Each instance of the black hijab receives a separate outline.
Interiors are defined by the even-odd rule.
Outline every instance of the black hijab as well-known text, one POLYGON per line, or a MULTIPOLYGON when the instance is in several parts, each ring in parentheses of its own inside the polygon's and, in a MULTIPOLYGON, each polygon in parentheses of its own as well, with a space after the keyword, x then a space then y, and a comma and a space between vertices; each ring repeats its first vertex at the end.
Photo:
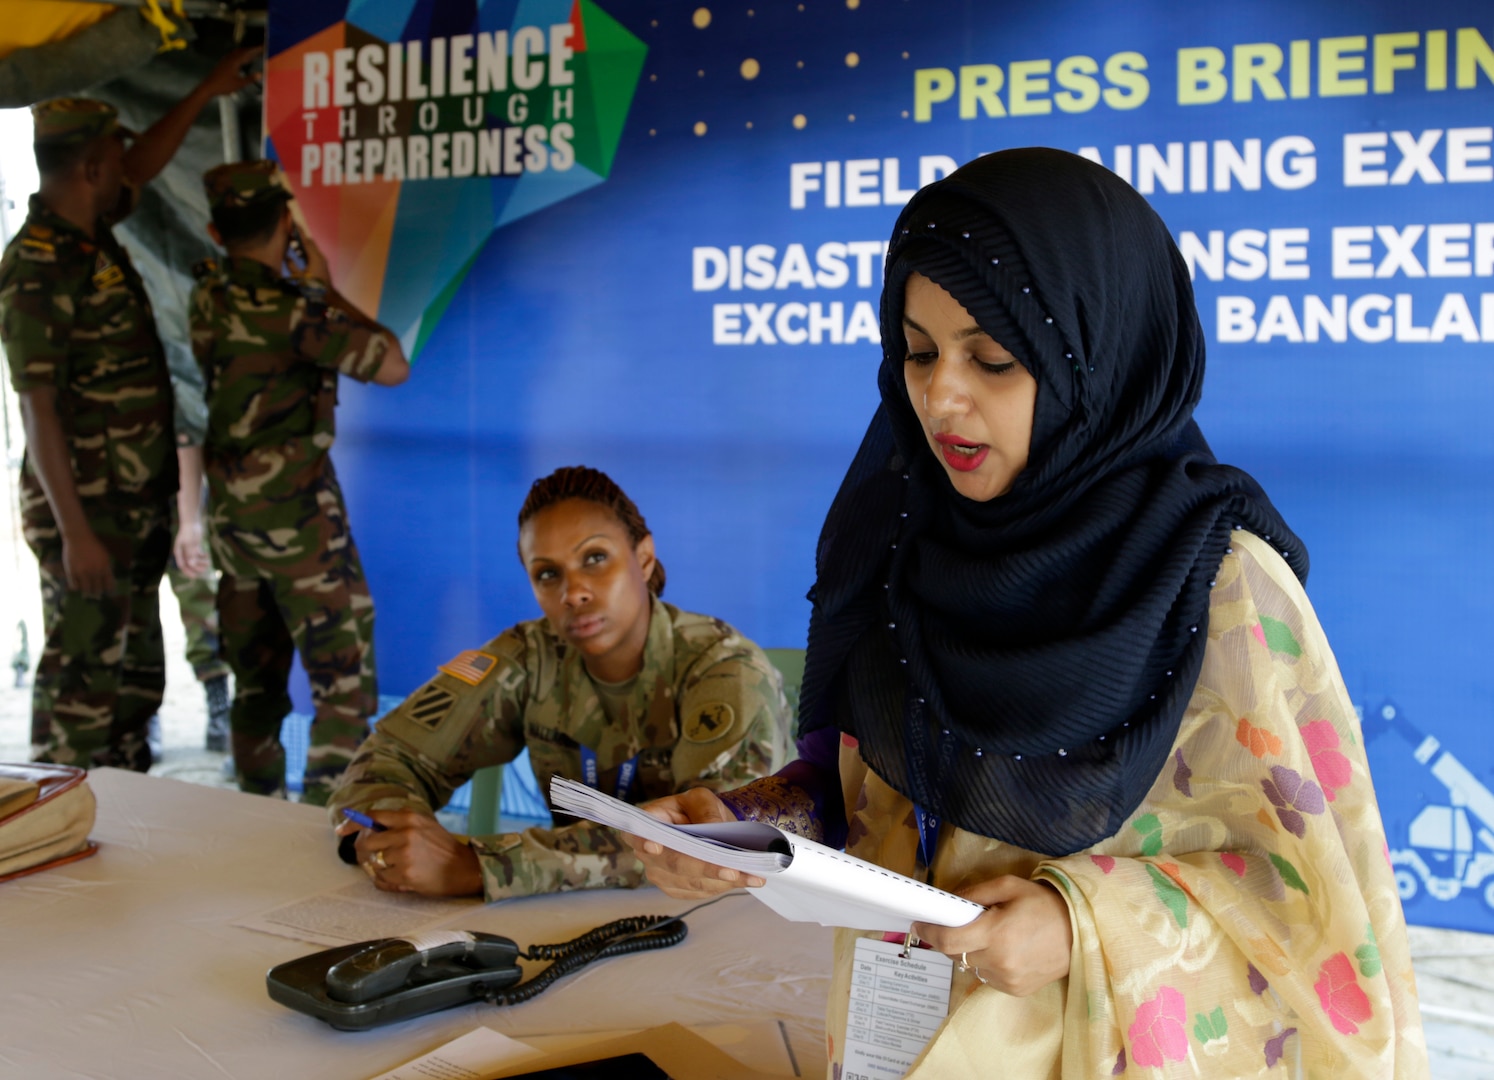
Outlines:
POLYGON ((1081 850, 1117 832, 1162 773, 1202 665, 1211 585, 1235 527, 1265 538, 1305 580, 1307 553, 1249 474, 1217 463, 1191 416, 1202 389, 1205 349, 1187 269, 1161 219, 1131 187, 1101 166, 1060 151, 1024 148, 984 156, 916 194, 897 221, 888 253, 881 312, 880 406, 831 508, 819 539, 800 733, 832 725, 857 737, 868 766, 927 811, 961 828, 1055 857, 1081 850), (959 496, 929 448, 905 388, 903 311, 906 280, 916 270, 944 288, 1033 374, 1038 385, 1029 461, 1009 492, 984 503, 959 496))

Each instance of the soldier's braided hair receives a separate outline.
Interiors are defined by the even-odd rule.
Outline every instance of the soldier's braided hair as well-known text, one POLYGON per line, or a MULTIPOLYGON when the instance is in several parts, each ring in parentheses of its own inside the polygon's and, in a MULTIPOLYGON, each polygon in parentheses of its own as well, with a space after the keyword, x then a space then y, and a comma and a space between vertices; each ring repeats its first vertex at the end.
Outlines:
MULTIPOLYGON (((635 546, 651 533, 642 514, 634 503, 609 476, 599 470, 583 466, 561 467, 533 483, 519 512, 518 521, 520 528, 542 510, 568 499, 582 499, 606 507, 624 527, 635 546)), ((656 557, 647 585, 654 596, 662 596, 667 578, 663 565, 656 557)))

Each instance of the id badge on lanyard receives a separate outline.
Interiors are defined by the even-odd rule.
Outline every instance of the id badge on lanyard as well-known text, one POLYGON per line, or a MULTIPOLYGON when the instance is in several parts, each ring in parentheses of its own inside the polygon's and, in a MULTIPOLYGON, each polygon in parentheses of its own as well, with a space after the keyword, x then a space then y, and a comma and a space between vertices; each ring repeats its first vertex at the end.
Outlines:
MULTIPOLYGON (((613 797, 625 802, 636 774, 639 755, 635 754, 619 767, 613 797)), ((582 781, 593 790, 600 790, 599 777, 599 764, 595 751, 583 745, 580 749, 582 769, 582 781)))

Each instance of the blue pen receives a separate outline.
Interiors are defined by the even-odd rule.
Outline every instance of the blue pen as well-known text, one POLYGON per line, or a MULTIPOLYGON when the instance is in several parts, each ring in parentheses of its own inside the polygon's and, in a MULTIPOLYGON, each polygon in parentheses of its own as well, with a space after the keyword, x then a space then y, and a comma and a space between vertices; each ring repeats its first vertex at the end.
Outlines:
POLYGON ((387 827, 376 822, 366 814, 350 809, 343 809, 343 815, 362 827, 376 831, 385 831, 387 827))

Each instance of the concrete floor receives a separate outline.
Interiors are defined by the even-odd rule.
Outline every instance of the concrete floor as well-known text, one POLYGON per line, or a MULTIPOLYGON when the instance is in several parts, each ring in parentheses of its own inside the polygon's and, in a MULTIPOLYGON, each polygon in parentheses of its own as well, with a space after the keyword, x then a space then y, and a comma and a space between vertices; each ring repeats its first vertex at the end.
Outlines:
MULTIPOLYGON (((1489 1080, 1494 1077, 1494 936, 1413 926, 1409 934, 1435 1080, 1489 1080)), ((29 756, 30 669, 23 673, 24 685, 17 685, 11 663, 21 643, 19 624, 25 623, 32 669, 40 650, 40 602, 34 559, 22 541, 17 518, 16 478, 20 455, 19 425, 14 396, 8 385, 0 385, 5 408, 8 460, 0 478, 0 660, 6 664, 0 671, 0 761, 25 761, 29 756)), ((170 589, 162 585, 162 618, 167 654, 167 685, 161 715, 165 753, 150 773, 220 787, 235 786, 223 774, 224 754, 203 750, 207 711, 203 694, 184 658, 184 634, 170 589)), ((455 831, 465 830, 462 815, 445 815, 442 822, 455 831)))

